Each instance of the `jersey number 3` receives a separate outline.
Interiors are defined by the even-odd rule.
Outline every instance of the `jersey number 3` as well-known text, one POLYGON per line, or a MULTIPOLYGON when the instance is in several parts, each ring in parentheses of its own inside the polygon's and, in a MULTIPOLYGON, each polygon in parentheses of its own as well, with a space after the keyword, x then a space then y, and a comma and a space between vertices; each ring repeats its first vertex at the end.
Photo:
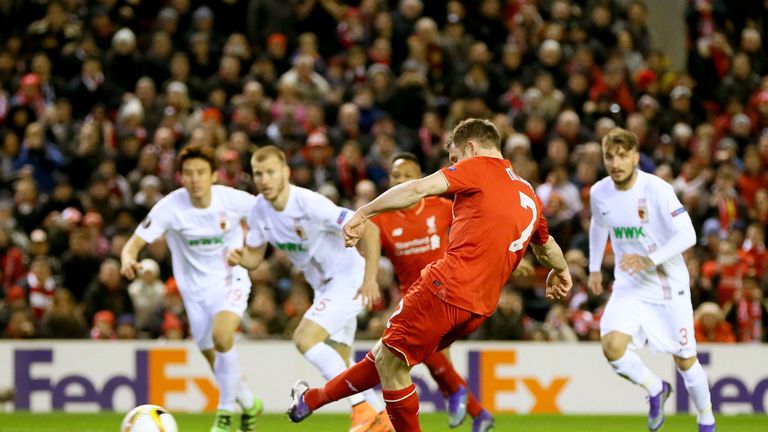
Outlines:
MULTIPOLYGON (((538 218, 535 201, 529 196, 520 191, 519 194, 521 208, 530 209, 532 213, 530 221, 527 226, 522 232, 519 238, 511 242, 511 243, 508 249, 511 252, 516 252, 523 249, 526 241, 531 237, 534 228, 534 224, 538 218)), ((508 173, 513 180, 523 181, 511 170, 507 169, 508 173)))

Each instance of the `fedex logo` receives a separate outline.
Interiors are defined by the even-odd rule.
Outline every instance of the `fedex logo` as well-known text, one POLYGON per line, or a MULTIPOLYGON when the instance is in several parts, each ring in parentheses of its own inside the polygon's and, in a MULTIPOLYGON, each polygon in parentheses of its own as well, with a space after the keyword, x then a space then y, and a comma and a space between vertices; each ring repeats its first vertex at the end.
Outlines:
MULTIPOLYGON (((55 380, 34 370, 44 365, 55 366, 54 351, 50 349, 17 349, 14 353, 14 373, 16 397, 15 403, 17 410, 32 410, 32 396, 38 394, 44 394, 50 397, 52 410, 60 410, 81 404, 97 405, 103 410, 114 410, 115 393, 127 391, 135 398, 132 405, 149 404, 166 405, 169 393, 184 393, 195 389, 205 397, 204 411, 215 411, 218 399, 218 390, 209 377, 191 376, 170 376, 166 373, 169 369, 182 367, 187 364, 187 351, 179 348, 162 348, 164 349, 135 350, 135 367, 131 373, 110 376, 102 382, 94 382, 93 378, 83 374, 69 373, 55 380)), ((186 410, 190 407, 181 407, 186 410)))
POLYGON ((509 367, 517 364, 517 351, 511 350, 498 350, 470 351, 468 355, 469 365, 468 364, 469 375, 467 381, 469 387, 475 393, 482 404, 491 412, 517 412, 519 410, 500 407, 497 402, 497 396, 506 393, 524 393, 531 397, 534 402, 528 413, 562 413, 558 403, 558 398, 571 380, 569 376, 555 376, 547 382, 536 376, 524 375, 509 377, 500 377, 496 371, 501 367, 509 367))
MULTIPOLYGON (((468 356, 468 375, 466 379, 468 386, 477 397, 480 403, 491 412, 523 412, 498 404, 499 396, 514 394, 524 395, 531 398, 534 402, 530 409, 524 412, 536 413, 561 413, 561 409, 558 403, 558 398, 571 380, 569 376, 556 376, 549 380, 543 380, 536 376, 524 374, 512 377, 504 376, 499 376, 498 369, 514 366, 517 362, 517 352, 513 350, 486 350, 482 351, 469 351, 468 356)), ((439 389, 432 384, 431 380, 413 376, 413 381, 417 386, 420 402, 432 404, 439 411, 445 411, 445 399, 439 389)), ((367 351, 358 351, 355 356, 358 361, 364 357, 367 351)))
MULTIPOLYGON (((721 412, 725 408, 735 408, 742 412, 765 413, 765 400, 768 389, 768 377, 763 377, 751 390, 745 380, 737 376, 727 375, 713 380, 711 376, 709 382, 712 402, 712 408, 714 412, 721 412)), ((676 407, 678 412, 687 413, 690 408, 690 399, 681 375, 676 372, 676 407)), ((700 352, 698 358, 703 367, 713 363, 709 352, 700 352)))

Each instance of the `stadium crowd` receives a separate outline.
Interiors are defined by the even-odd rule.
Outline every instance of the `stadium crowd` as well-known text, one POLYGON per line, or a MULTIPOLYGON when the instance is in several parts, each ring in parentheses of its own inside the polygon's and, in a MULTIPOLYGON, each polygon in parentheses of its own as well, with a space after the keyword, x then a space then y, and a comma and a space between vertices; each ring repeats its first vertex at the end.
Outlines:
MULTIPOLYGON (((765 230, 768 219, 768 51, 762 39, 768 8, 763 2, 690 0, 685 15, 687 58, 685 70, 673 70, 647 23, 648 9, 642 0, 481 0, 476 2, 403 0, 223 0, 208 2, 189 0, 0 0, 0 332, 3 338, 182 339, 188 335, 181 298, 172 277, 167 246, 158 240, 144 252, 141 277, 130 283, 120 277, 119 252, 137 224, 163 195, 179 187, 174 156, 187 143, 201 143, 217 148, 219 183, 254 191, 248 170, 251 150, 272 143, 289 154, 293 183, 321 192, 334 201, 356 209, 387 188, 389 159, 402 150, 417 155, 426 174, 449 163, 442 147, 447 131, 467 116, 492 119, 504 136, 503 151, 520 176, 530 181, 543 201, 551 232, 564 249, 574 278, 574 292, 561 304, 544 300, 544 269, 507 283, 496 312, 473 337, 488 339, 570 341, 599 339, 598 321, 607 295, 595 296, 586 291, 590 186, 605 175, 599 139, 615 126, 626 127, 640 138, 643 168, 672 183, 695 223, 700 243, 686 253, 699 341, 758 342, 768 338, 765 230)), ((251 274, 254 290, 242 327, 245 338, 288 338, 311 302, 311 289, 279 251, 271 251, 268 261, 251 274)), ((385 297, 360 323, 360 337, 378 338, 399 293, 390 263, 383 259, 379 281, 385 297)), ((609 251, 605 269, 613 268, 609 251)))

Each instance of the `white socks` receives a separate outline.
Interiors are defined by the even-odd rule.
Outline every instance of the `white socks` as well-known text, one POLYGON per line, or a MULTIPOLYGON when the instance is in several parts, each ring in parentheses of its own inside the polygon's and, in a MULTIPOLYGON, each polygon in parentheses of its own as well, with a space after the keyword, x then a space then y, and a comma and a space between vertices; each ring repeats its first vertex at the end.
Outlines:
POLYGON ((233 348, 226 352, 215 352, 214 373, 219 386, 220 394, 218 409, 222 410, 235 411, 235 405, 241 381, 241 371, 237 351, 233 348))
POLYGON ((649 369, 645 365, 639 356, 634 351, 627 349, 624 354, 620 359, 613 361, 608 361, 616 373, 626 378, 630 381, 644 388, 650 396, 654 396, 658 394, 662 391, 662 380, 649 369))
MULTIPOLYGON (((330 380, 346 370, 347 365, 341 355, 329 345, 324 342, 320 342, 312 347, 303 354, 305 358, 319 370, 321 374, 326 380, 330 380)), ((356 405, 364 400, 363 396, 358 393, 347 398, 352 405, 356 405)))
POLYGON ((253 405, 255 399, 253 394, 247 385, 244 379, 241 378, 238 385, 236 396, 236 400, 240 405, 244 409, 250 409, 253 405))
POLYGON ((380 399, 373 389, 369 389, 361 393, 365 399, 373 408, 377 413, 384 411, 386 407, 382 399, 380 399))
POLYGON ((686 371, 678 370, 684 380, 685 386, 691 399, 694 403, 698 412, 698 424, 709 425, 716 423, 712 411, 710 391, 706 374, 700 363, 697 360, 696 363, 686 371))

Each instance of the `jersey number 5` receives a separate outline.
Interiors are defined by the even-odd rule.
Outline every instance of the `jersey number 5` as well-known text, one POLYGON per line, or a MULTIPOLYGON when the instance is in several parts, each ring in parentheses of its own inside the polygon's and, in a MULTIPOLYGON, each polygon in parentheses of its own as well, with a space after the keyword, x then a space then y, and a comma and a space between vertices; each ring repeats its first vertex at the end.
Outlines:
POLYGON ((508 250, 511 252, 516 252, 522 249, 526 241, 531 237, 534 228, 534 224, 538 217, 535 201, 529 196, 522 192, 519 192, 520 204, 522 208, 526 208, 531 210, 532 214, 531 220, 527 226, 522 232, 519 238, 511 242, 508 250))

